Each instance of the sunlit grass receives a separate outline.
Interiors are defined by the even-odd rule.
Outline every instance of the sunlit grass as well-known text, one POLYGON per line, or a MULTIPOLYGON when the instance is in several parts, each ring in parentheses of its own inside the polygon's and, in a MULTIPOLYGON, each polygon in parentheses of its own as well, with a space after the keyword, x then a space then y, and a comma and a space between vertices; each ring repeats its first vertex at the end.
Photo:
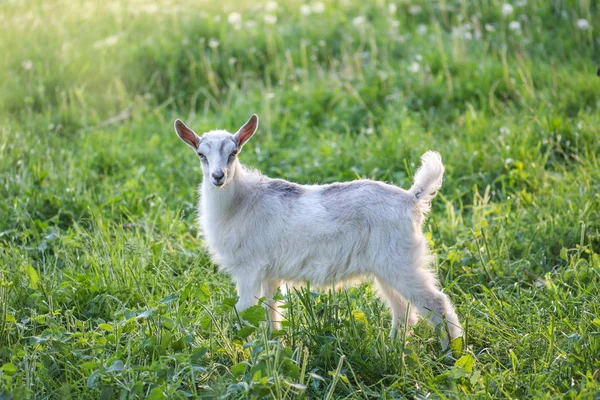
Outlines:
POLYGON ((251 398, 546 397, 593 398, 599 390, 600 352, 599 270, 600 172, 600 80, 595 75, 598 59, 600 8, 592 1, 492 1, 445 1, 412 2, 278 2, 10 1, 0 5, 0 394, 15 398, 163 398, 210 397, 251 398), (443 354, 431 328, 421 322, 412 337, 389 341, 390 314, 368 284, 338 292, 290 288, 283 331, 270 333, 258 308, 243 317, 254 325, 238 330, 234 286, 207 258, 195 221, 196 188, 201 178, 198 164, 173 133, 172 122, 178 116, 199 131, 217 128, 235 129, 255 111, 262 118, 258 133, 239 158, 270 175, 304 183, 327 182, 367 177, 409 186, 420 155, 430 148, 441 152, 447 167, 446 179, 426 224, 442 285, 455 304, 467 335, 452 354, 443 354))

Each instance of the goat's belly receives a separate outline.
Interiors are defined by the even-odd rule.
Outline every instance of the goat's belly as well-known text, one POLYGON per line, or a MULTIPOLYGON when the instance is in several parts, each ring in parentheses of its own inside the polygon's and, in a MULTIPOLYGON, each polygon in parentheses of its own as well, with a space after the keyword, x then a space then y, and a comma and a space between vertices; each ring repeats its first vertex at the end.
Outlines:
POLYGON ((301 254, 283 256, 277 263, 274 269, 280 279, 298 282, 310 281, 312 284, 320 286, 340 283, 357 277, 364 274, 367 261, 363 255, 359 254, 351 249, 344 249, 339 246, 329 246, 326 248, 316 248, 308 249, 301 254))

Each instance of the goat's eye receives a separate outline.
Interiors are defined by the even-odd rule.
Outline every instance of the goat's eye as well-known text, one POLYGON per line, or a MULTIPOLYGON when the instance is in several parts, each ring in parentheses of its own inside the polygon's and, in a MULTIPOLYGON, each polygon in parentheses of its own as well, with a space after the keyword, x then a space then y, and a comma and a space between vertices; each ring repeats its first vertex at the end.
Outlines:
POLYGON ((229 159, 229 160, 233 160, 236 156, 237 155, 237 151, 234 151, 230 154, 229 159))
POLYGON ((206 156, 204 154, 200 153, 198 153, 198 155, 202 161, 206 161, 206 156))

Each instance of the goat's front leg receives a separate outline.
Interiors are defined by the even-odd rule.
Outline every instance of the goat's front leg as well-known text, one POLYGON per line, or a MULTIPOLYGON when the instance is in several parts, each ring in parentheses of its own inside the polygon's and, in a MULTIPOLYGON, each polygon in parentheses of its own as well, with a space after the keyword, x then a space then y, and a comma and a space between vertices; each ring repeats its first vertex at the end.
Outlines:
POLYGON ((278 312, 278 307, 282 302, 273 300, 273 297, 276 295, 277 289, 280 283, 279 281, 268 281, 266 280, 262 282, 262 294, 266 299, 264 304, 269 314, 271 325, 273 330, 277 330, 280 329, 280 323, 281 315, 279 311, 278 312))
POLYGON ((238 295, 239 297, 238 301, 236 305, 236 310, 240 312, 256 304, 257 304, 259 297, 260 299, 261 281, 255 278, 247 275, 239 275, 235 277, 238 295))

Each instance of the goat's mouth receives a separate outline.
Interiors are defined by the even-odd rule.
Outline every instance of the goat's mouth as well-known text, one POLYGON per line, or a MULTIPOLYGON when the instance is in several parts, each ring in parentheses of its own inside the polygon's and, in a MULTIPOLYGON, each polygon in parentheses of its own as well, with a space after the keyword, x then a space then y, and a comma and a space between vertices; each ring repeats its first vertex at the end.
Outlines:
POLYGON ((218 180, 213 178, 212 181, 213 185, 217 187, 221 187, 223 186, 225 182, 225 178, 220 179, 218 180))

